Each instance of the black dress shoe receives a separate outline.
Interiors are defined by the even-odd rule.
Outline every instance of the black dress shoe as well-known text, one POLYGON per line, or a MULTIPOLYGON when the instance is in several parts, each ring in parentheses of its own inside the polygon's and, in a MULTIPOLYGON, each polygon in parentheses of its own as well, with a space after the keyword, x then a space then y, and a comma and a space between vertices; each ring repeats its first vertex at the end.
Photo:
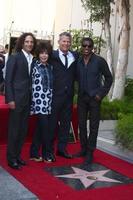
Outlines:
POLYGON ((18 169, 17 170, 21 168, 21 166, 16 162, 8 162, 8 166, 14 169, 18 169))
POLYGON ((91 164, 93 160, 93 151, 88 151, 86 157, 86 158, 84 162, 85 165, 91 164))
POLYGON ((72 158, 72 155, 67 153, 67 151, 57 151, 57 155, 65 158, 70 159, 72 158))
POLYGON ((52 160, 52 162, 55 162, 56 160, 55 155, 52 153, 50 153, 50 156, 52 160))
POLYGON ((17 158, 17 163, 20 165, 25 166, 26 164, 26 162, 20 158, 18 160, 17 158))
POLYGON ((56 159, 53 153, 51 153, 47 152, 43 157, 44 162, 55 162, 56 160, 56 159))
POLYGON ((87 152, 85 151, 81 151, 73 155, 73 157, 82 157, 86 156, 87 152))

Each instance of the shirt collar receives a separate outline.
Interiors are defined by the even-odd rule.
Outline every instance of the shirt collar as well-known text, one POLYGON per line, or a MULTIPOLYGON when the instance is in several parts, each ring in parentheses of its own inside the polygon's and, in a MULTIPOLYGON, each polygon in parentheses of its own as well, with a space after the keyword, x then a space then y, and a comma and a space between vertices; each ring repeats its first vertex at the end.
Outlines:
MULTIPOLYGON (((65 55, 64 54, 59 48, 59 56, 65 55)), ((68 57, 70 55, 70 51, 68 51, 67 53, 68 57)))
MULTIPOLYGON (((82 54, 79 58, 79 62, 84 62, 84 58, 82 54)), ((90 57, 89 61, 91 61, 93 57, 95 54, 93 52, 90 57)))
POLYGON ((23 48, 22 51, 24 54, 26 58, 30 55, 31 58, 33 58, 33 55, 31 53, 27 53, 23 48))

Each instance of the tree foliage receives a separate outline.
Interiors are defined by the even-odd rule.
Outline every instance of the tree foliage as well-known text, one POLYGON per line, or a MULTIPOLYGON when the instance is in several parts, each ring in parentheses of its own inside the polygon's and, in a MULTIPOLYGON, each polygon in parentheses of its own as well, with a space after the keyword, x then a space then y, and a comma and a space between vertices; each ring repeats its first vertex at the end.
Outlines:
POLYGON ((82 29, 78 30, 77 29, 73 29, 71 30, 67 30, 71 33, 72 37, 72 42, 71 49, 80 53, 81 51, 81 41, 83 37, 91 37, 93 39, 94 43, 94 50, 97 52, 95 53, 100 53, 100 48, 104 46, 105 45, 105 41, 98 36, 95 36, 92 31, 90 31, 86 29, 82 29))
POLYGON ((81 0, 82 3, 84 8, 87 10, 85 11, 90 11, 90 21, 93 22, 101 21, 101 22, 105 19, 108 14, 109 16, 111 12, 111 8, 110 4, 115 2, 113 1, 115 0, 81 0))
POLYGON ((71 46, 72 50, 79 52, 80 52, 81 48, 81 41, 83 37, 92 37, 93 33, 90 31, 86 29, 79 29, 81 30, 74 29, 70 29, 72 30, 67 30, 71 33, 72 37, 72 45, 71 46))

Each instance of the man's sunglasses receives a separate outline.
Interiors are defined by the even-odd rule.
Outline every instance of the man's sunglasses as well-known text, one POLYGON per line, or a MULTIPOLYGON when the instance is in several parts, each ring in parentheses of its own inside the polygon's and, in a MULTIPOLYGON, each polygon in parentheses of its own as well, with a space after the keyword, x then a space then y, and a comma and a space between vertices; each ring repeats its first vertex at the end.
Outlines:
POLYGON ((85 47, 92 48, 92 45, 82 44, 82 47, 87 48, 85 47))

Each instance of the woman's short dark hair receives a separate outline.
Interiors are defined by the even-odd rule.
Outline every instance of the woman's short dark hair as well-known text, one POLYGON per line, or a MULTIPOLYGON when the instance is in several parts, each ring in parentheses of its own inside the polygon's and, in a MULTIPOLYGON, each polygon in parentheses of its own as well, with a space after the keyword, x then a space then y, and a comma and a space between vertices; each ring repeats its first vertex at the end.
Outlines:
POLYGON ((39 59, 39 54, 45 52, 47 52, 50 57, 52 53, 52 46, 50 42, 51 41, 42 41, 38 43, 35 50, 35 54, 37 59, 39 59))
POLYGON ((31 33, 29 32, 25 32, 27 33, 23 33, 17 40, 15 48, 16 51, 19 52, 22 50, 24 43, 25 39, 27 36, 31 36, 33 39, 33 44, 34 42, 33 48, 31 52, 32 53, 34 53, 34 51, 36 47, 36 40, 35 36, 31 33))

